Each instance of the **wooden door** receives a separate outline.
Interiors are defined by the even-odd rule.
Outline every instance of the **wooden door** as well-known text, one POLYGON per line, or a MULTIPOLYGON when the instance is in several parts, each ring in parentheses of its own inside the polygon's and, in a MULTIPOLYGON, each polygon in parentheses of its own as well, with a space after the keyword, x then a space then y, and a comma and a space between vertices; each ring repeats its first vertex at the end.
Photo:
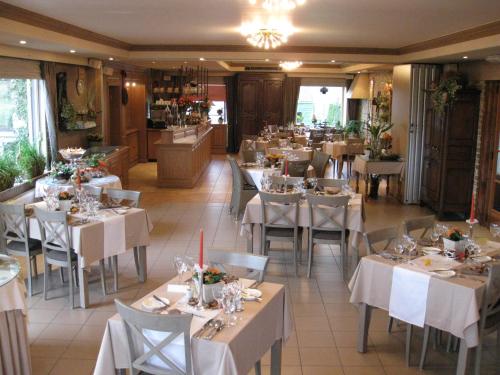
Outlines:
POLYGON ((281 125, 283 120, 283 80, 279 79, 267 79, 263 81, 262 110, 262 119, 261 123, 265 121, 267 124, 276 125, 281 125))
POLYGON ((120 86, 109 86, 109 101, 108 105, 109 113, 109 119, 108 121, 109 125, 110 145, 122 145, 123 143, 121 137, 121 90, 120 86))
POLYGON ((238 126, 237 124, 238 146, 241 141, 243 134, 253 135, 258 134, 260 125, 259 123, 260 119, 259 113, 260 105, 259 97, 261 89, 261 81, 252 79, 243 79, 239 81, 238 90, 238 126))

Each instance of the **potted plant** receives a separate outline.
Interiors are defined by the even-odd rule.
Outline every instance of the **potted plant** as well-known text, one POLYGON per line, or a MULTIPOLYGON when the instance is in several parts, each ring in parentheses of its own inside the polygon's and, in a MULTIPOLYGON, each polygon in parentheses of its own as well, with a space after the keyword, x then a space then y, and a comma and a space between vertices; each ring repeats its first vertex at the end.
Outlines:
POLYGON ((366 128, 370 136, 370 142, 369 140, 370 150, 370 159, 378 159, 380 156, 382 148, 381 139, 384 133, 391 129, 394 124, 383 121, 379 118, 375 118, 371 124, 367 124, 366 128))
POLYGON ((59 205, 59 209, 62 211, 66 211, 67 212, 71 210, 72 205, 73 195, 66 191, 63 191, 58 194, 59 205))
MULTIPOLYGON (((221 289, 224 285, 224 278, 226 277, 226 273, 222 272, 216 268, 211 267, 206 270, 203 274, 203 301, 208 302, 212 301, 215 299, 214 295, 216 291, 221 289)), ((198 273, 194 273, 193 278, 196 279, 198 278, 198 273)))
POLYGON ((60 163, 55 163, 51 173, 52 177, 56 179, 57 180, 66 181, 70 179, 74 171, 74 168, 69 164, 58 162, 60 163))
POLYGON ((223 115, 223 111, 220 107, 217 111, 218 116, 219 114, 218 122, 219 124, 223 124, 223 120, 224 122, 222 115, 223 115))
POLYGON ((21 174, 15 163, 14 160, 7 155, 0 155, 0 192, 6 190, 10 188, 14 185, 16 178, 21 174))
POLYGON ((18 141, 17 146, 17 163, 21 170, 24 178, 30 180, 36 177, 43 175, 46 165, 46 159, 44 155, 40 153, 34 145, 30 143, 27 137, 21 136, 18 141))
POLYGON ((455 100, 456 92, 463 87, 459 84, 459 76, 449 76, 451 77, 441 80, 440 83, 432 90, 431 97, 432 105, 436 112, 441 113, 443 112, 446 105, 453 102, 455 100))
POLYGON ((360 137, 363 121, 359 120, 349 120, 344 128, 344 132, 348 137, 349 138, 355 138, 360 137))
POLYGON ((87 134, 87 139, 89 148, 94 147, 98 147, 102 146, 103 138, 101 134, 97 133, 91 133, 87 134))
POLYGON ((457 228, 451 228, 446 234, 443 238, 443 246, 446 254, 449 256, 453 255, 456 256, 463 252, 464 252, 464 242, 465 244, 463 233, 457 228))

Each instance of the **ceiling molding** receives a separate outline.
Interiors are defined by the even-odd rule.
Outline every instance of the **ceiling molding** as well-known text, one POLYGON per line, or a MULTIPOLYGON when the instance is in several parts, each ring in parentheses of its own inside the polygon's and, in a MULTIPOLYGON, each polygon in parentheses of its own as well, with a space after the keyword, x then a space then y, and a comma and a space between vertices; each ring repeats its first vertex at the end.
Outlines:
POLYGON ((89 41, 109 46, 126 50, 130 50, 131 45, 125 42, 105 36, 71 24, 46 16, 0 1, 0 17, 23 23, 44 29, 68 35, 89 41))
POLYGON ((401 55, 445 46, 473 40, 490 36, 500 34, 500 21, 490 23, 444 36, 402 47, 398 49, 398 53, 401 55))

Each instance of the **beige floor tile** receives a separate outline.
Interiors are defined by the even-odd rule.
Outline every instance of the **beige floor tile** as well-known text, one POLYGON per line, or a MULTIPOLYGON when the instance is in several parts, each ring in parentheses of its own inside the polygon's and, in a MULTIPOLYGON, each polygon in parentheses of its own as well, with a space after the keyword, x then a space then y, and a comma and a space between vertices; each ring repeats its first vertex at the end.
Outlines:
POLYGON ((61 357, 71 359, 96 359, 99 352, 100 342, 96 341, 89 341, 75 340, 68 346, 64 352, 61 357))
POLYGON ((39 309, 33 308, 28 311, 28 321, 31 323, 50 323, 57 316, 59 312, 58 310, 50 309, 39 309))
POLYGON ((343 366, 381 366, 381 363, 376 352, 374 351, 369 351, 366 353, 359 353, 356 348, 338 348, 338 352, 341 362, 343 366))
MULTIPOLYGON (((300 366, 282 366, 281 371, 282 375, 302 375, 302 370, 300 366)), ((262 375, 270 375, 270 366, 263 366, 261 367, 262 373, 262 375)), ((255 373, 253 369, 248 375, 255 375, 255 373)))
POLYGON ((48 325, 47 323, 28 323, 27 329, 28 333, 28 338, 30 342, 34 342, 39 336, 42 331, 45 330, 48 325))
POLYGON ((112 316, 116 314, 116 312, 114 311, 95 311, 88 319, 85 324, 87 326, 93 325, 96 326, 105 326, 107 322, 108 319, 112 316))
POLYGON ((303 348, 314 347, 335 347, 335 341, 332 334, 329 330, 325 330, 321 331, 297 331, 298 341, 299 347, 303 348))
POLYGON ((51 371, 50 370, 50 375, 69 375, 67 374, 76 375, 91 375, 92 371, 95 364, 95 360, 77 359, 61 359, 57 361, 57 362, 51 371))
POLYGON ((55 364, 57 360, 57 358, 48 358, 32 357, 31 361, 32 363, 32 375, 48 375, 55 364))
POLYGON ((345 375, 385 375, 385 370, 381 367, 370 367, 358 366, 354 367, 348 366, 343 366, 343 370, 345 375))
POLYGON ((295 327, 297 331, 324 331, 328 326, 328 320, 326 317, 322 316, 311 317, 305 316, 300 316, 295 318, 295 327))
POLYGON ((312 303, 308 304, 298 303, 294 303, 293 306, 293 312, 295 317, 322 317, 326 316, 323 304, 319 303, 312 303))
POLYGON ((337 352, 336 348, 304 348, 300 348, 300 359, 303 366, 340 366, 340 361, 337 352))
POLYGON ((62 325, 55 323, 50 324, 40 333, 39 338, 43 339, 64 340, 71 340, 75 337, 82 327, 81 325, 62 325))
POLYGON ((83 325, 94 312, 94 310, 86 309, 88 310, 77 309, 79 310, 63 310, 58 313, 54 321, 59 324, 66 324, 83 325))
POLYGON ((330 323, 330 326, 333 332, 338 331, 353 331, 358 332, 358 318, 355 316, 329 316, 328 319, 330 323))
POLYGON ((40 339, 38 338, 35 342, 30 345, 30 350, 32 358, 34 357, 43 358, 58 358, 62 355, 69 345, 70 345, 71 341, 67 340, 40 339))
POLYGON ((344 375, 343 369, 341 367, 325 366, 303 366, 302 371, 303 375, 344 375))

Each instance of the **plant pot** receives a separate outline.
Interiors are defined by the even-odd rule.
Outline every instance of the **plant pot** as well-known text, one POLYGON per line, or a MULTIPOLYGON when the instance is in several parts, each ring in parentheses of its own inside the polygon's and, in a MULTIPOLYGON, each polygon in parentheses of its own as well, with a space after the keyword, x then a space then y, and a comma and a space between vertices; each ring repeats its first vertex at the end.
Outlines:
POLYGON ((71 210, 72 204, 72 200, 59 200, 59 209, 62 211, 68 212, 71 210))
POLYGON ((453 241, 446 238, 443 238, 443 245, 445 253, 445 255, 452 258, 456 257, 465 251, 465 242, 464 240, 458 241, 453 241))
POLYGON ((89 141, 88 144, 89 148, 96 147, 102 147, 103 142, 101 141, 89 141))
POLYGON ((207 303, 212 301, 215 300, 215 296, 216 292, 220 290, 224 287, 224 282, 222 281, 217 282, 219 283, 209 284, 204 284, 203 287, 203 299, 204 303, 207 303))

